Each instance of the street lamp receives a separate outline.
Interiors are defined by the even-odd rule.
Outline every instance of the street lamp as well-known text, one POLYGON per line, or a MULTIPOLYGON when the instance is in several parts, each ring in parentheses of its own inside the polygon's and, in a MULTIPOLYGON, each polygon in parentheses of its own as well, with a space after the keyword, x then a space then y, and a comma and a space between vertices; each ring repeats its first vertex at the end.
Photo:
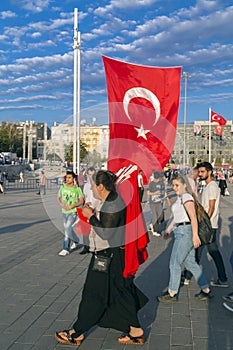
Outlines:
POLYGON ((184 93, 184 139, 183 156, 183 163, 184 169, 186 166, 186 116, 187 98, 187 82, 190 77, 191 79, 191 77, 188 72, 183 72, 182 78, 186 79, 185 80, 184 93))

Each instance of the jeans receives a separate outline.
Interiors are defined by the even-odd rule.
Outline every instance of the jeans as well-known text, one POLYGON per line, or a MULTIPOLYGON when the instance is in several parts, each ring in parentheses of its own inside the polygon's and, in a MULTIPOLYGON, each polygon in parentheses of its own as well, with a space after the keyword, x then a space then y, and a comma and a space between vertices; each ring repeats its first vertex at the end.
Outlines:
POLYGON ((177 294, 180 285, 181 273, 181 266, 183 263, 185 267, 192 272, 196 281, 201 289, 209 288, 209 285, 204 274, 203 273, 201 267, 197 263, 195 259, 195 250, 193 246, 192 237, 192 230, 191 225, 185 225, 183 226, 179 226, 174 229, 175 240, 174 243, 170 259, 170 265, 169 263, 170 270, 169 291, 173 292, 173 293, 177 294))
MULTIPOLYGON (((207 248, 210 255, 214 261, 216 268, 217 268, 218 278, 220 281, 225 282, 227 281, 227 278, 224 265, 223 260, 218 248, 216 240, 216 234, 217 230, 215 229, 213 229, 214 234, 214 238, 213 242, 207 245, 207 248)), ((201 258, 201 257, 205 246, 202 246, 196 249, 196 260, 199 265, 201 258)), ((192 275, 193 274, 189 272, 191 271, 186 271, 184 274, 186 279, 191 279, 192 275)))
POLYGON ((63 245, 63 249, 67 250, 68 251, 70 250, 70 246, 71 240, 77 242, 79 242, 79 240, 75 233, 74 234, 73 226, 72 226, 75 222, 77 218, 77 213, 75 212, 67 214, 65 214, 63 212, 62 216, 64 227, 65 232, 63 245))
POLYGON ((163 207, 162 202, 157 202, 153 203, 154 202, 150 203, 150 208, 152 215, 152 220, 153 230, 156 232, 160 231, 159 230, 159 224, 163 222, 164 218, 163 207))
POLYGON ((140 203, 141 203, 143 199, 144 189, 143 187, 139 187, 138 190, 139 188, 139 193, 140 203))
POLYGON ((41 185, 40 184, 38 193, 41 194, 43 193, 45 196, 46 192, 46 188, 45 185, 41 185))

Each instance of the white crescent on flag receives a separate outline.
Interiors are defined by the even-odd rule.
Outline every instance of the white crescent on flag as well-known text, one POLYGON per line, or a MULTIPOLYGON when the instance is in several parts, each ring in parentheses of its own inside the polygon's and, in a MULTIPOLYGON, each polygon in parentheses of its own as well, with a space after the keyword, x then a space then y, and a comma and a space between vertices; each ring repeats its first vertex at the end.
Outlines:
POLYGON ((212 117, 213 122, 214 121, 218 121, 220 119, 218 115, 217 114, 213 114, 212 117))
POLYGON ((126 92, 123 99, 123 104, 125 113, 130 121, 132 121, 128 111, 128 106, 130 102, 133 98, 140 98, 138 97, 144 98, 149 101, 150 101, 153 106, 155 110, 155 120, 153 124, 153 126, 157 123, 160 117, 160 102, 156 95, 151 91, 145 88, 141 87, 135 87, 126 91, 126 92))

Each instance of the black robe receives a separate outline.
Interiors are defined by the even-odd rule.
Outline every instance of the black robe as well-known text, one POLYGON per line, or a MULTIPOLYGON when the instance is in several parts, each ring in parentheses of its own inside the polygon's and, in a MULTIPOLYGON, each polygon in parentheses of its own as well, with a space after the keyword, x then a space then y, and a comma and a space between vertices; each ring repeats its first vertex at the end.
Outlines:
POLYGON ((123 278, 124 262, 124 248, 125 230, 126 210, 124 202, 116 192, 110 192, 100 211, 100 217, 99 221, 95 215, 91 217, 90 222, 96 233, 102 238, 108 240, 110 247, 104 251, 98 253, 109 256, 113 254, 108 274, 92 270, 94 259, 94 254, 90 262, 79 308, 77 321, 72 325, 76 332, 74 336, 77 337, 96 325, 107 328, 113 328, 123 332, 129 332, 131 326, 140 327, 139 321, 137 315, 138 310, 147 303, 148 299, 134 284, 134 278, 123 278))

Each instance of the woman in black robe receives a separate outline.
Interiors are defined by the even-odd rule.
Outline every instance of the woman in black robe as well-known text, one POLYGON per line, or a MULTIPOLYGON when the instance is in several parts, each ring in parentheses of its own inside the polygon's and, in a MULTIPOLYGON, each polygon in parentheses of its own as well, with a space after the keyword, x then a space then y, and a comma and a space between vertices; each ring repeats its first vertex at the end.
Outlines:
POLYGON ((137 314, 138 310, 144 306, 148 300, 146 296, 135 286, 133 277, 129 278, 123 278, 125 255, 124 243, 125 239, 126 209, 125 204, 122 199, 116 191, 116 184, 117 177, 109 171, 102 170, 97 173, 95 182, 92 186, 94 196, 100 198, 103 203, 98 218, 90 207, 87 206, 83 208, 83 215, 88 219, 96 234, 103 240, 108 242, 108 248, 103 250, 95 249, 92 256, 83 290, 82 297, 79 307, 77 320, 74 324, 72 329, 55 333, 55 338, 61 343, 73 345, 80 345, 84 338, 86 332, 96 325, 101 327, 112 328, 123 332, 122 336, 118 338, 118 342, 125 344, 144 344, 143 330, 140 325, 137 314), (93 270, 95 259, 99 256, 111 257, 111 261, 107 274, 106 272, 93 270))

